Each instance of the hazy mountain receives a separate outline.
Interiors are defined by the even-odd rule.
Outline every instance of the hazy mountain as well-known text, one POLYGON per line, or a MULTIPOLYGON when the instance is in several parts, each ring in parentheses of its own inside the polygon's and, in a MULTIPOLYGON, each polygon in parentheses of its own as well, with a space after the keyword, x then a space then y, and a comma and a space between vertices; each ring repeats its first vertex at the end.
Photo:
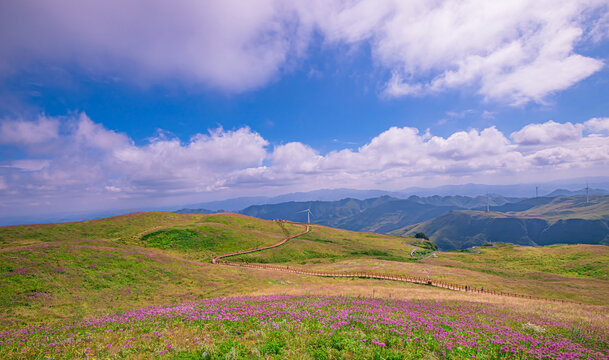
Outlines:
POLYGON ((206 209, 191 209, 183 208, 185 209, 181 209, 174 212, 176 213, 187 214, 212 214, 218 212, 206 209))
POLYGON ((505 242, 523 245, 545 245, 561 243, 569 244, 580 243, 609 245, 609 196, 601 196, 595 195, 586 203, 586 196, 573 196, 552 198, 548 197, 528 199, 494 208, 491 212, 459 210, 449 212, 417 225, 411 225, 390 233, 396 235, 406 235, 424 231, 441 249, 461 249, 487 242, 505 242), (498 209, 505 211, 500 213, 498 209))
POLYGON ((583 189, 571 191, 572 190, 562 189, 557 189, 546 195, 546 196, 551 197, 567 196, 576 195, 585 195, 588 191, 588 194, 593 195, 609 195, 609 191, 602 189, 596 189, 590 188, 587 192, 585 188, 583 188, 583 189))
MULTIPOLYGON (((457 195, 473 197, 489 193, 498 194, 508 197, 521 197, 530 198, 536 196, 536 186, 538 189, 539 194, 547 194, 557 189, 563 189, 569 191, 578 191, 587 184, 592 187, 605 192, 601 194, 607 194, 609 191, 609 177, 593 177, 589 178, 581 178, 565 179, 534 183, 521 183, 505 185, 468 184, 452 185, 448 185, 430 188, 412 187, 400 191, 400 193, 422 196, 428 196, 437 195, 442 196, 457 195)), ((567 195, 575 195, 573 194, 564 194, 567 195)))
MULTIPOLYGON (((452 210, 463 209, 480 206, 488 201, 486 196, 473 198, 461 196, 449 196, 443 197, 437 196, 425 198, 416 196, 412 196, 407 199, 400 199, 389 196, 383 196, 363 200, 348 198, 336 201, 322 201, 290 202, 251 206, 239 212, 247 215, 265 219, 273 219, 280 218, 294 221, 307 222, 307 216, 304 210, 310 208, 313 216, 311 221, 314 223, 358 231, 367 231, 385 233, 412 224, 431 219, 452 210)), ((494 205, 502 205, 519 199, 505 198, 501 196, 490 196, 490 202, 494 205)))
MULTIPOLYGON (((362 190, 341 188, 337 189, 324 189, 312 191, 291 193, 270 197, 266 196, 250 197, 240 197, 223 200, 190 204, 181 207, 191 209, 208 209, 214 211, 222 210, 237 211, 253 205, 276 204, 287 202, 326 201, 336 201, 347 198, 362 200, 388 195, 395 198, 406 199, 412 196, 427 198, 428 204, 433 204, 433 198, 437 197, 442 198, 449 196, 455 196, 455 198, 485 198, 486 194, 493 194, 494 198, 501 196, 508 198, 530 198, 536 195, 535 190, 537 186, 539 194, 548 194, 558 189, 562 191, 579 191, 587 182, 598 194, 609 194, 609 177, 595 177, 593 178, 581 178, 535 183, 525 183, 506 185, 464 184, 458 185, 449 185, 429 188, 413 187, 395 191, 375 190, 362 190)), ((469 208, 485 205, 469 205, 459 202, 453 206, 469 208)), ((449 204, 443 203, 439 206, 444 206, 449 204)), ((561 195, 574 195, 565 193, 561 195)))
POLYGON ((351 198, 361 200, 388 195, 395 197, 405 197, 406 195, 396 192, 377 190, 338 189, 322 189, 308 192, 301 192, 285 194, 273 197, 242 197, 217 201, 187 205, 183 208, 196 208, 209 209, 215 211, 221 210, 232 211, 237 211, 253 205, 276 204, 287 202, 322 201, 335 201, 347 198, 351 198))

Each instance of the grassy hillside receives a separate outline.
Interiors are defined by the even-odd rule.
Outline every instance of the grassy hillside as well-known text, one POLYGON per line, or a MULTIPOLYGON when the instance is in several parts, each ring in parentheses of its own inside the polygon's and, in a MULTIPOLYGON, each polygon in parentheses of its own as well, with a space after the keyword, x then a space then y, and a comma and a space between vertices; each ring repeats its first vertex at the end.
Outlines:
POLYGON ((210 264, 211 255, 270 245, 303 229, 302 225, 277 223, 235 214, 187 215, 153 212, 79 223, 0 228, 0 342, 0 357, 10 359, 134 358, 207 359, 245 358, 260 359, 284 358, 292 359, 368 358, 381 359, 434 358, 500 358, 541 353, 560 356, 575 349, 586 356, 602 358, 609 348, 609 310, 605 303, 609 295, 609 248, 602 246, 562 246, 524 248, 508 245, 480 248, 480 254, 450 252, 418 261, 410 257, 411 246, 420 239, 354 232, 317 225, 308 233, 272 250, 232 257, 231 260, 281 264, 310 269, 405 274, 496 290, 581 302, 575 305, 460 292, 408 283, 354 278, 321 278, 285 272, 210 264))
POLYGON ((454 211, 413 227, 393 232, 394 235, 407 235, 419 232, 424 232, 442 249, 463 249, 473 246, 478 246, 488 242, 503 242, 524 245, 579 244, 577 243, 609 245, 609 220, 603 219, 590 220, 584 219, 574 219, 558 220, 553 223, 545 219, 510 216, 498 213, 489 213, 469 211, 454 211))
POLYGON ((498 271, 509 272, 509 276, 532 276, 536 273, 542 273, 553 274, 566 277, 595 279, 602 280, 609 280, 609 247, 596 245, 555 245, 540 247, 525 247, 506 244, 492 244, 492 246, 486 246, 475 248, 480 254, 473 253, 445 252, 439 257, 428 261, 429 263, 446 265, 452 267, 487 272, 498 271))
POLYGON ((394 235, 409 235, 423 231, 443 249, 463 249, 489 242, 502 242, 526 245, 573 244, 581 243, 609 245, 609 196, 591 196, 588 204, 584 196, 569 196, 571 197, 526 199, 518 203, 504 205, 499 209, 512 210, 504 213, 495 211, 488 212, 478 211, 453 211, 417 225, 406 227, 390 232, 394 235))
MULTIPOLYGON (((249 293, 261 289, 286 288, 285 275, 212 265, 209 258, 214 255, 270 245, 278 242, 288 234, 292 234, 303 231, 302 225, 276 223, 236 214, 186 215, 162 212, 132 214, 91 221, 72 223, 0 227, 0 325, 8 326, 60 318, 80 317, 153 304, 212 296, 249 293)), ((313 232, 294 242, 274 251, 259 253, 261 262, 314 261, 319 259, 374 258, 408 261, 410 248, 402 238, 352 232, 316 226, 313 232)), ((315 283, 319 280, 305 277, 303 281, 315 283)))
POLYGON ((333 261, 356 258, 374 258, 404 262, 413 260, 410 256, 410 251, 414 248, 408 243, 418 241, 412 238, 404 238, 371 233, 359 233, 317 225, 313 225, 310 232, 299 237, 293 241, 291 241, 280 247, 260 252, 231 257, 230 261, 240 261, 260 263, 276 263, 305 264, 326 261, 333 261))
POLYGON ((576 195, 578 196, 559 197, 550 202, 532 208, 526 211, 514 214, 520 216, 533 216, 545 219, 551 223, 563 219, 583 219, 590 220, 609 219, 609 196, 603 195, 590 195, 587 203, 585 195, 576 195))
POLYGON ((522 247, 510 245, 497 245, 497 248, 475 248, 482 253, 438 252, 436 257, 431 257, 415 262, 400 262, 378 259, 355 258, 332 262, 322 261, 307 264, 307 268, 328 271, 368 272, 413 275, 460 285, 526 295, 557 299, 567 299, 579 302, 595 304, 606 304, 606 300, 609 296, 609 280, 607 276, 609 269, 609 248, 605 246, 579 245, 566 245, 546 247, 522 247))
MULTIPOLYGON (((77 319, 140 307, 229 295, 292 294, 375 295, 427 298, 482 300, 469 295, 409 284, 359 279, 319 278, 289 273, 214 265, 209 263, 210 255, 248 249, 276 243, 288 233, 292 234, 303 230, 301 225, 285 224, 283 228, 277 223, 234 214, 188 215, 155 212, 135 214, 79 223, 0 227, 0 328, 9 328, 61 319, 77 319)), ((419 240, 369 233, 360 233, 314 225, 311 232, 288 242, 280 248, 229 258, 234 261, 286 264, 314 269, 331 269, 337 271, 363 271, 430 276, 455 283, 523 294, 530 294, 602 304, 609 295, 607 273, 607 255, 605 246, 578 251, 557 247, 539 248, 538 252, 513 258, 509 256, 512 252, 500 247, 482 250, 483 254, 439 253, 438 257, 419 261, 410 257, 411 244, 419 240)))
POLYGON ((276 243, 292 231, 301 231, 302 227, 290 224, 279 224, 235 214, 181 215, 165 212, 131 214, 98 220, 73 223, 0 227, 0 324, 7 325, 67 317, 78 317, 113 310, 123 310, 138 306, 223 294, 237 294, 255 289, 267 280, 256 280, 248 273, 238 269, 213 267, 209 262, 211 255, 276 243))
POLYGON ((87 238, 98 239, 106 239, 126 242, 143 232, 157 227, 202 222, 209 216, 194 214, 185 215, 166 212, 145 212, 143 213, 135 213, 89 221, 49 224, 24 225, 0 227, 0 247, 13 246, 20 244, 30 244, 60 240, 83 239, 87 238))
POLYGON ((56 327, 32 327, 25 333, 20 331, 0 333, 0 357, 5 358, 36 358, 55 359, 92 358, 115 359, 129 358, 208 359, 377 359, 381 360, 430 359, 463 359, 467 358, 500 359, 507 358, 528 359, 544 357, 562 359, 606 359, 609 352, 608 331, 602 326, 560 319, 556 308, 546 307, 553 315, 527 313, 513 306, 441 301, 418 301, 379 299, 360 297, 310 296, 269 296, 234 298, 216 298, 199 301, 136 309, 127 313, 95 318, 74 325, 66 323, 56 327))

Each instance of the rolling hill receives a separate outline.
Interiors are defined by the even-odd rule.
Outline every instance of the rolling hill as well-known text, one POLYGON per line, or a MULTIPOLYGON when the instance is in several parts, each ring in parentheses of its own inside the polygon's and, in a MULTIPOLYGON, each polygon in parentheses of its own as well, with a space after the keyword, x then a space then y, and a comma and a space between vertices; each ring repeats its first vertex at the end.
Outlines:
MULTIPOLYGON (((286 275, 215 266, 209 261, 213 255, 266 246, 277 243, 287 235, 302 232, 302 225, 274 222, 231 213, 207 215, 177 214, 169 212, 148 212, 131 214, 84 222, 0 227, 0 327, 28 324, 33 322, 104 314, 109 311, 121 311, 140 306, 161 304, 178 300, 205 298, 212 296, 239 295, 285 287, 286 275)), ((354 233, 343 230, 325 231, 323 238, 312 236, 309 243, 319 245, 303 248, 297 244, 298 252, 290 254, 289 258, 316 259, 349 259, 361 257, 409 261, 410 245, 404 243, 404 238, 375 234, 354 233)))
MULTIPOLYGON (((312 359, 333 357, 398 358, 405 351, 417 358, 428 352, 427 343, 405 342, 399 333, 362 324, 360 331, 354 331, 351 322, 361 315, 363 320, 377 317, 380 308, 387 314, 398 305, 405 310, 399 317, 413 316, 428 327, 430 316, 437 318, 438 308, 447 313, 437 320, 448 331, 446 317, 456 310, 455 321, 462 321, 473 313, 487 314, 489 323, 510 318, 495 331, 505 333, 507 325, 513 327, 515 336, 537 334, 552 341, 561 336, 587 344, 589 353, 604 349, 609 327, 606 300, 609 295, 609 247, 598 245, 561 245, 546 247, 522 247, 501 244, 479 248, 478 253, 441 252, 420 261, 410 255, 419 239, 351 231, 313 224, 309 232, 272 249, 230 257, 232 266, 210 263, 211 256, 268 246, 307 227, 301 224, 274 222, 231 213, 202 215, 150 212, 75 223, 0 227, 0 334, 2 358, 146 358, 166 357, 178 359, 242 357, 312 359), (287 270, 296 268, 337 273, 369 273, 421 277, 463 286, 488 289, 482 294, 387 280, 309 276, 287 270), (487 290, 576 302, 578 304, 490 295, 487 290), (278 270, 246 267, 254 263, 271 265, 278 270), (362 304, 368 304, 364 314, 362 304)), ((491 357, 498 351, 482 338, 481 348, 491 357)), ((390 314, 382 327, 396 322, 390 314)), ((456 354, 471 357, 476 349, 456 354)), ((436 353, 442 354, 443 344, 439 344, 436 353)))
POLYGON ((452 211, 420 224, 403 228, 392 232, 395 235, 411 234, 424 231, 442 249, 462 249, 483 244, 487 242, 503 242, 524 245, 577 244, 609 244, 609 196, 591 196, 588 203, 585 196, 554 197, 528 199, 515 203, 491 208, 492 212, 472 211, 452 211))
MULTIPOLYGON (((407 199, 400 199, 388 196, 382 196, 375 198, 360 200, 349 198, 333 201, 290 202, 275 204, 251 206, 240 211, 243 214, 264 219, 285 219, 293 221, 306 221, 306 216, 301 212, 309 207, 313 214, 311 222, 315 223, 355 231, 367 231, 381 233, 387 233, 405 226, 428 220, 453 210, 462 209, 469 209, 487 204, 487 198, 480 196, 475 198, 462 196, 438 196, 424 197, 412 196, 407 199)), ((497 195, 492 195, 490 200, 493 205, 500 205, 519 200, 514 198, 507 198, 497 195)))

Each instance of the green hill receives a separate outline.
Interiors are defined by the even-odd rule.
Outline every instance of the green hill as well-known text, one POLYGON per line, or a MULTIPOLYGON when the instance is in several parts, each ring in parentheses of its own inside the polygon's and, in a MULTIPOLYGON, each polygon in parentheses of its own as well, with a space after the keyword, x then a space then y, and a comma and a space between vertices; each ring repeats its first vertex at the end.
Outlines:
MULTIPOLYGON (((449 291, 404 283, 361 279, 322 278, 275 271, 216 265, 210 263, 210 256, 276 244, 287 235, 302 232, 304 225, 268 221, 237 214, 198 215, 150 212, 76 223, 0 227, 0 328, 10 328, 62 319, 80 319, 133 308, 214 297, 271 294, 346 294, 370 296, 376 294, 440 298, 462 296, 449 291)), ((606 246, 578 253, 577 258, 556 256, 557 252, 578 252, 577 248, 539 248, 534 256, 485 255, 501 249, 483 249, 483 254, 439 253, 434 257, 419 261, 409 255, 418 239, 349 231, 313 224, 311 231, 277 248, 228 258, 232 261, 266 263, 320 270, 375 272, 423 277, 427 275, 456 284, 485 287, 490 289, 600 304, 609 296, 608 280, 601 275, 607 273, 606 246)))
MULTIPOLYGON (((275 244, 289 234, 301 232, 304 226, 287 223, 281 224, 237 214, 194 215, 165 212, 132 213, 131 214, 85 222, 0 227, 0 327, 61 318, 81 317, 142 306, 214 296, 248 294, 261 289, 271 289, 284 286, 284 274, 266 273, 210 264, 211 256, 275 244)), ((403 238, 322 228, 317 228, 301 242, 289 243, 289 260, 354 258, 358 257, 406 260, 412 247, 404 243, 403 238)), ((265 253, 266 262, 281 262, 273 252, 265 253)))
POLYGON ((503 242, 524 245, 577 244, 609 244, 609 196, 592 196, 587 203, 585 196, 569 196, 571 197, 527 199, 519 203, 510 204, 499 207, 505 210, 515 210, 503 213, 495 211, 488 212, 476 211, 452 211, 425 222, 390 232, 394 235, 409 235, 419 232, 424 232, 442 249, 462 249, 490 242, 503 242))

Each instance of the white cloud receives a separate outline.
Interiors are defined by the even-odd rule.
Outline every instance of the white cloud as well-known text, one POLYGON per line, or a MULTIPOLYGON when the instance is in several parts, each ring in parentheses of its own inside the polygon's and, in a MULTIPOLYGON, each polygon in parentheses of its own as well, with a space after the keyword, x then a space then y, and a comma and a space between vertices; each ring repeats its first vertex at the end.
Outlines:
POLYGON ((317 1, 262 0, 253 2, 233 0, 219 1, 124 1, 111 0, 102 2, 40 1, 2 2, 0 6, 0 69, 6 74, 29 66, 32 62, 52 64, 78 64, 86 71, 106 74, 120 81, 161 82, 177 78, 188 83, 201 84, 231 92, 244 91, 262 86, 294 67, 296 60, 305 56, 314 33, 320 34, 325 46, 369 44, 374 63, 392 74, 382 89, 385 95, 394 97, 423 95, 454 89, 466 88, 479 92, 484 98, 520 104, 530 101, 543 102, 546 96, 569 87, 596 72, 604 65, 601 60, 579 52, 579 45, 597 46, 607 38, 608 6, 604 0, 578 0, 563 2, 557 7, 555 0, 488 1, 484 0, 402 1, 397 0, 317 1))
POLYGON ((76 129, 73 134, 76 141, 83 146, 109 151, 116 149, 125 147, 130 144, 130 140, 126 135, 117 133, 111 130, 106 129, 103 125, 95 123, 84 113, 80 113, 77 118, 76 129))
POLYGON ((584 125, 586 128, 596 132, 605 132, 609 131, 609 117, 604 117, 606 118, 593 118, 585 122, 584 125))
POLYGON ((569 122, 562 124, 551 121, 541 124, 531 124, 527 125, 520 130, 510 135, 516 144, 523 145, 530 145, 553 144, 580 140, 583 128, 582 124, 573 124, 569 122))
MULTIPOLYGON (((340 187, 399 189, 422 182, 437 184, 453 183, 480 176, 497 180, 507 176, 528 175, 547 179, 556 171, 584 171, 588 174, 605 175, 609 164, 609 135, 589 132, 606 129, 607 118, 594 118, 582 123, 558 123, 551 121, 541 124, 528 124, 508 137, 495 127, 456 132, 445 137, 439 136, 410 127, 392 127, 371 139, 368 143, 356 149, 347 148, 322 154, 307 144, 292 142, 271 147, 261 135, 246 127, 234 130, 214 129, 205 134, 195 134, 186 142, 164 136, 152 138, 146 144, 136 145, 127 135, 110 130, 82 113, 61 118, 63 131, 55 138, 48 138, 50 152, 43 156, 38 152, 29 157, 14 158, 0 167, 0 193, 15 206, 39 199, 59 204, 70 199, 89 199, 95 204, 103 199, 139 199, 170 198, 223 191, 250 195, 340 187)), ((29 153, 30 144, 21 142, 17 153, 29 153)), ((30 122, 23 121, 25 127, 36 126, 38 119, 30 122)))
POLYGON ((41 115, 36 121, 12 120, 4 120, 0 122, 0 144, 23 145, 33 145, 49 141, 58 137, 59 123, 56 119, 51 119, 41 115))
POLYGON ((531 101, 542 102, 547 95, 566 88, 598 71, 603 65, 603 61, 575 53, 575 46, 585 39, 585 30, 606 20, 607 6, 603 1, 570 1, 557 7, 554 1, 524 0, 499 2, 479 0, 430 2, 426 1, 365 0, 343 4, 336 15, 325 18, 320 25, 330 40, 337 42, 355 43, 370 40, 374 57, 384 66, 392 69, 393 73, 384 90, 385 95, 397 97, 428 94, 449 89, 473 86, 486 98, 519 104, 531 101))
POLYGON ((44 159, 24 159, 20 160, 17 160, 10 163, 9 167, 10 167, 24 171, 39 171, 48 166, 51 161, 44 159))
POLYGON ((88 71, 107 72, 124 80, 149 81, 161 81, 167 78, 177 77, 229 91, 242 91, 262 85, 274 76, 289 57, 295 53, 299 38, 308 34, 298 31, 298 22, 292 20, 293 12, 284 1, 266 0, 251 2, 235 0, 209 1, 179 1, 170 3, 158 0, 125 2, 114 0, 99 2, 77 2, 60 0, 52 4, 44 1, 1 3, 0 20, 3 24, 0 34, 0 57, 15 64, 24 61, 67 63, 76 62, 88 71))

